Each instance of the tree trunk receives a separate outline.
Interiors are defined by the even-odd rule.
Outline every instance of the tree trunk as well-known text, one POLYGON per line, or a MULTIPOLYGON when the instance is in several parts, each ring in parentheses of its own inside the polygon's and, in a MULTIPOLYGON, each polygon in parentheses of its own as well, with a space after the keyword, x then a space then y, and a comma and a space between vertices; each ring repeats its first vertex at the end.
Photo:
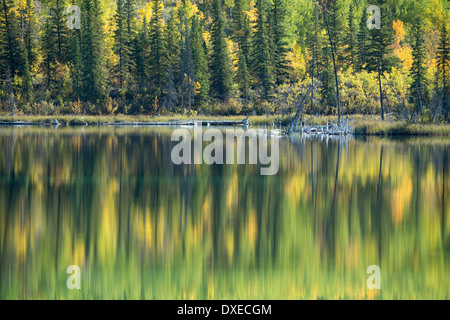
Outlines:
POLYGON ((378 72, 379 88, 380 92, 380 96, 381 114, 382 120, 384 120, 384 116, 383 99, 382 89, 381 76, 380 61, 379 57, 377 60, 378 72))
POLYGON ((339 85, 337 73, 337 68, 335 60, 334 48, 329 30, 329 26, 325 7, 323 7, 324 16, 326 24, 328 36, 331 48, 332 58, 333 62, 335 79, 336 85, 336 95, 338 110, 338 127, 340 128, 341 125, 340 120, 340 102, 339 85))
POLYGON ((302 100, 297 110, 296 114, 292 120, 288 131, 288 134, 291 134, 293 131, 294 125, 297 123, 301 113, 302 113, 302 107, 309 93, 314 86, 312 85, 311 85, 302 100))

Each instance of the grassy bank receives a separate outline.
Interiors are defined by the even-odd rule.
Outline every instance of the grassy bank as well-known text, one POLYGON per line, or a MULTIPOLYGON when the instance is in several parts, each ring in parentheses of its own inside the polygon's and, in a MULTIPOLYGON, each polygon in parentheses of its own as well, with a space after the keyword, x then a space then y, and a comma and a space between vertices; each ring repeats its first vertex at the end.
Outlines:
MULTIPOLYGON (((425 136, 450 136, 450 124, 413 123, 409 123, 405 121, 390 121, 388 120, 382 121, 376 117, 360 115, 349 117, 349 122, 355 129, 355 135, 385 136, 410 135, 425 136)), ((321 117, 316 117, 306 116, 305 119, 307 125, 311 124, 324 125, 329 121, 337 122, 337 116, 321 117)))
MULTIPOLYGON (((185 115, 156 116, 140 115, 118 115, 84 116, 68 115, 46 116, 15 115, 17 116, 0 116, 0 123, 5 125, 20 122, 27 124, 51 125, 55 118, 61 125, 74 126, 80 125, 99 126, 109 124, 144 123, 147 122, 165 122, 191 120, 208 120, 215 121, 220 120, 241 121, 246 117, 242 116, 203 116, 189 117, 185 115)), ((405 135, 423 135, 450 136, 450 124, 408 123, 404 121, 381 121, 375 117, 359 115, 348 117, 350 123, 355 129, 355 134, 360 135, 378 135, 382 136, 405 135)), ((291 116, 264 116, 250 116, 249 120, 253 125, 260 126, 287 126, 290 122, 291 116)), ((337 122, 337 116, 332 116, 318 117, 305 115, 304 119, 305 125, 324 125, 329 121, 337 122)))

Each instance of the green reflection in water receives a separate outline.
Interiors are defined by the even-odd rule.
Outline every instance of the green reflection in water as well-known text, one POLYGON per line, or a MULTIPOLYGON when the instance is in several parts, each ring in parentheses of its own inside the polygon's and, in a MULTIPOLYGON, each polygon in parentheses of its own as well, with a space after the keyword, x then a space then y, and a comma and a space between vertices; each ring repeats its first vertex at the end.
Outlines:
POLYGON ((0 128, 0 299, 214 299, 333 299, 450 298, 450 255, 449 164, 450 138, 392 140, 379 138, 335 140, 280 139, 280 170, 277 176, 260 176, 258 165, 205 165, 175 166, 170 162, 171 129, 133 128, 0 128), (81 290, 67 290, 68 265, 79 265, 82 272, 81 290), (381 290, 368 290, 366 268, 371 265, 381 266, 381 290))

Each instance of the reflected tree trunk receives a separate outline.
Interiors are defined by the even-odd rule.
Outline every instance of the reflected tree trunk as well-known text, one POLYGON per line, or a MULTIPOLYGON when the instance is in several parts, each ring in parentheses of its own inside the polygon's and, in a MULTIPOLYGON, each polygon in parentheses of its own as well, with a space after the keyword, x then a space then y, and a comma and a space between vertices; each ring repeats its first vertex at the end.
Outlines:
POLYGON ((378 220, 378 232, 379 230, 378 239, 378 246, 379 262, 381 265, 382 257, 382 212, 381 208, 382 188, 382 175, 383 153, 383 145, 381 146, 380 155, 380 162, 378 180, 377 188, 376 209, 376 213, 378 220))
POLYGON ((336 225, 335 220, 336 222, 337 202, 336 198, 337 194, 337 189, 339 176, 340 156, 340 145, 341 143, 340 138, 337 142, 337 153, 336 164, 335 175, 334 188, 332 202, 330 222, 328 228, 330 229, 329 231, 330 235, 329 237, 329 241, 331 241, 330 246, 332 254, 333 260, 335 256, 335 247, 336 243, 335 239, 336 229, 335 231, 336 225))
POLYGON ((442 167, 443 165, 442 174, 442 189, 441 220, 441 230, 442 240, 443 246, 445 250, 447 249, 446 228, 446 211, 445 213, 446 205, 446 196, 445 198, 446 190, 446 177, 448 166, 448 153, 446 149, 444 147, 443 154, 443 162, 442 167))

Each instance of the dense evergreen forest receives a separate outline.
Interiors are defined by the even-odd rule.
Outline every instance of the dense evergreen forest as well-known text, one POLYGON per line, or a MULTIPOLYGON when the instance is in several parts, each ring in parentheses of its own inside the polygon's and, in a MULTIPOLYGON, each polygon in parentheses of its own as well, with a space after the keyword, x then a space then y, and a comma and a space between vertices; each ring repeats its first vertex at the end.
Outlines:
POLYGON ((448 0, 374 0, 369 3, 363 0, 163 0, 0 0, 0 111, 18 114, 190 114, 242 115, 255 114, 285 114, 294 112, 301 100, 305 100, 304 112, 314 114, 388 114, 411 121, 449 122, 450 70, 450 49, 449 28, 450 6, 448 0), (368 5, 377 5, 381 10, 381 28, 368 30, 368 5), (80 7, 79 29, 74 22, 74 11, 66 10, 71 4, 80 7))

